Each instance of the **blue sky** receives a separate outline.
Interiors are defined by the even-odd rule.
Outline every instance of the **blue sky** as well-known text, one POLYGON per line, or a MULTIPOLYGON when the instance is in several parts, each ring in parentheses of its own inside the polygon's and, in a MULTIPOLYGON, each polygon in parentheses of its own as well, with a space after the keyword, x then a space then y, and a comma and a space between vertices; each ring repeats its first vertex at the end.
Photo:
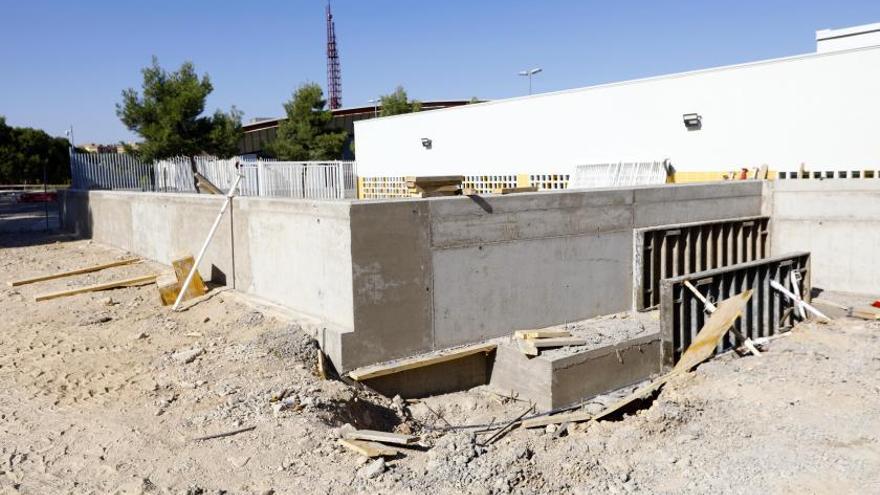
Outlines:
MULTIPOLYGON (((875 1, 562 1, 465 1, 410 2, 387 0, 333 0, 342 69, 343 106, 361 106, 376 95, 390 92, 399 83, 416 99, 504 98, 527 93, 527 82, 515 72, 535 65, 545 70, 534 79, 535 93, 810 52, 815 50, 815 30, 880 21, 880 2, 875 1)), ((208 72, 216 89, 208 100, 208 111, 235 105, 246 113, 244 119, 282 115, 281 105, 301 82, 311 81, 326 84, 324 0, 250 1, 90 1, 0 0, 0 112, 11 125, 38 127, 58 136, 73 123, 77 142, 114 142, 134 139, 114 114, 123 88, 140 86, 140 71, 154 54, 170 70, 191 59, 200 73, 208 72)))

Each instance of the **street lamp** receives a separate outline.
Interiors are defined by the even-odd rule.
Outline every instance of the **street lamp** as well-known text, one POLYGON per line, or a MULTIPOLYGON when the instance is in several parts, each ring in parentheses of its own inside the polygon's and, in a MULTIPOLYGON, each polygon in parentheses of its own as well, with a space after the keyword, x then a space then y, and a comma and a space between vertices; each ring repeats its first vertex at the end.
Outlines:
POLYGON ((67 136, 69 143, 71 152, 75 150, 75 148, 73 136, 73 127, 72 125, 66 130, 65 131, 65 136, 67 136))
POLYGON ((370 103, 374 105, 374 118, 378 117, 378 106, 381 101, 381 98, 374 98, 376 99, 372 99, 368 100, 368 103, 370 103))
POLYGON ((529 70, 525 70, 518 72, 518 76, 527 76, 529 80, 529 95, 533 94, 532 93, 532 76, 541 72, 542 72, 542 68, 534 68, 529 70))

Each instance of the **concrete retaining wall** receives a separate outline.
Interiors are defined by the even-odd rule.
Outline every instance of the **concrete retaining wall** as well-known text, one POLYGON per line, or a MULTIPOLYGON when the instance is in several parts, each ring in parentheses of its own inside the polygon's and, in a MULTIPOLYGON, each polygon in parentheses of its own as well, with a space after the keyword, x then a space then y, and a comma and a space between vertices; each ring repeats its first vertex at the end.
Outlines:
MULTIPOLYGON (((628 310, 632 302, 632 242, 633 228, 762 214, 762 182, 737 182, 597 190, 575 190, 473 198, 466 197, 376 201, 318 201, 238 198, 199 270, 206 276, 214 269, 232 277, 235 287, 322 320, 327 330, 320 335, 325 351, 340 370, 505 335, 517 329, 542 327, 628 310)), ((196 253, 223 199, 209 196, 111 192, 71 193, 64 196, 64 226, 101 241, 167 263, 177 249, 196 253)))
POLYGON ((834 179, 830 180, 808 180, 778 181, 771 184, 771 250, 774 255, 794 251, 811 251, 812 281, 814 287, 831 290, 877 294, 880 290, 880 257, 876 256, 880 241, 880 179, 834 179))

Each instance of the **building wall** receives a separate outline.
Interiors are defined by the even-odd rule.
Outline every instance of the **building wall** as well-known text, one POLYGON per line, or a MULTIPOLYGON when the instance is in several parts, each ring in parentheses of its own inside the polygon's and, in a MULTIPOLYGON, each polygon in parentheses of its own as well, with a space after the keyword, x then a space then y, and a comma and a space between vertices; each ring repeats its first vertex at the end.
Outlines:
POLYGON ((822 289, 880 295, 880 258, 877 254, 880 238, 880 179, 836 179, 832 180, 803 180, 777 181, 771 185, 771 250, 774 255, 795 251, 811 251, 811 276, 813 286, 822 289))
POLYGON ((576 164, 670 159, 679 172, 716 172, 768 164, 771 170, 797 170, 801 163, 814 170, 844 168, 880 168, 880 143, 875 136, 880 124, 880 47, 816 54, 498 101, 456 108, 355 122, 359 174, 366 177, 383 176, 464 174, 569 173, 576 164), (684 113, 699 113, 703 119, 702 130, 688 131, 681 120, 684 113), (432 139, 431 150, 421 146, 422 137, 432 139))

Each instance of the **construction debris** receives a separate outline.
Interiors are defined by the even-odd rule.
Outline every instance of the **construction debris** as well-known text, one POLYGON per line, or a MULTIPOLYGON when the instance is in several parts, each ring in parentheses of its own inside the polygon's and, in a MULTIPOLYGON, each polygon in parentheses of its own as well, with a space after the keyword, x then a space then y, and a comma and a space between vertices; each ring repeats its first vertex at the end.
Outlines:
POLYGON ((684 374, 712 356, 723 338, 741 316, 746 304, 752 295, 752 290, 748 290, 742 293, 720 302, 710 316, 693 341, 671 372, 665 374, 627 396, 596 415, 592 420, 597 421, 623 409, 633 402, 647 397, 657 391, 668 381, 675 376, 684 374))
POLYGON ((207 440, 227 437, 254 430, 257 426, 249 426, 234 430, 216 434, 199 437, 192 439, 192 441, 202 441, 207 440))
POLYGON ((401 445, 408 445, 418 442, 417 436, 385 432, 373 430, 353 430, 343 433, 343 438, 350 440, 358 440, 371 441, 401 445))
POLYGON ((499 194, 503 195, 510 194, 530 192, 537 192, 538 188, 535 186, 520 186, 522 187, 502 188, 497 188, 493 191, 495 194, 499 194))
POLYGON ((539 339, 544 338, 567 337, 571 336, 570 331, 562 330, 544 329, 546 330, 519 330, 514 333, 515 337, 522 339, 539 339))
POLYGON ((91 273, 113 267, 131 264, 141 261, 141 258, 134 257, 87 267, 40 276, 7 282, 9 286, 13 287, 49 280, 82 274, 91 273))
POLYGON ((461 185, 464 180, 464 176, 426 176, 422 177, 408 176, 406 179, 406 184, 411 196, 416 197, 422 197, 453 196, 462 194, 462 187, 461 185))
POLYGON ((793 293, 777 282, 772 280, 771 280, 769 285, 793 301, 796 309, 800 314, 802 319, 807 318, 803 310, 807 310, 816 316, 826 321, 830 321, 830 318, 808 303, 802 300, 801 296, 797 293, 793 293))

